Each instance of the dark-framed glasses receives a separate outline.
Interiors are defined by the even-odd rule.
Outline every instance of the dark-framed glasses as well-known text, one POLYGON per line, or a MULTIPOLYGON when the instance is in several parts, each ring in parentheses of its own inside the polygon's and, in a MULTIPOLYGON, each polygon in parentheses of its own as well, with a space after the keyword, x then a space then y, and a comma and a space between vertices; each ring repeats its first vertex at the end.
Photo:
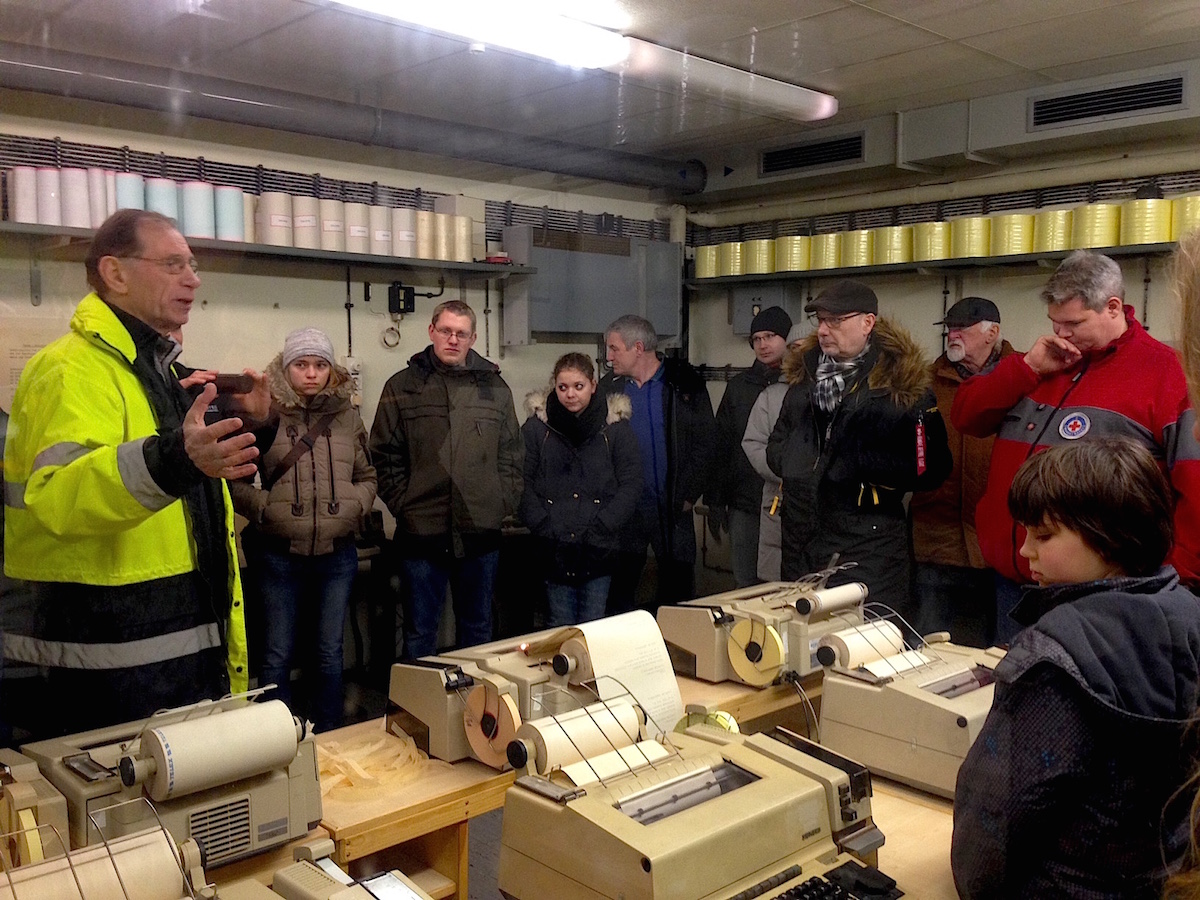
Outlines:
POLYGON ((448 340, 452 337, 456 338, 461 342, 465 342, 470 340, 472 336, 472 332, 458 331, 443 327, 435 327, 435 331, 445 339, 448 340))
POLYGON ((825 325, 831 328, 839 328, 842 324, 851 319, 866 314, 862 312, 853 312, 837 316, 825 315, 814 313, 810 313, 807 318, 811 324, 817 327, 825 325))

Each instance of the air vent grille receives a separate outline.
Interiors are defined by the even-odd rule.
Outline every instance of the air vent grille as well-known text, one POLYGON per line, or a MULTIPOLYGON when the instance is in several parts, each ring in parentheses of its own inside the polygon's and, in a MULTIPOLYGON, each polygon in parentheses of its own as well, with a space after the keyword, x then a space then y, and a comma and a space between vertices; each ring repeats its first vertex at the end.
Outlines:
POLYGON ((207 865, 212 866, 244 854, 251 849, 250 805, 248 798, 243 797, 233 802, 195 811, 189 816, 189 836, 196 840, 205 850, 207 865))
POLYGON ((761 153, 760 175, 767 176, 831 165, 864 161, 864 133, 827 140, 810 142, 761 153))
POLYGON ((1047 98, 1032 100, 1030 107, 1030 129, 1044 128, 1153 110, 1158 111, 1182 108, 1184 96, 1184 78, 1180 75, 1157 80, 1047 98))

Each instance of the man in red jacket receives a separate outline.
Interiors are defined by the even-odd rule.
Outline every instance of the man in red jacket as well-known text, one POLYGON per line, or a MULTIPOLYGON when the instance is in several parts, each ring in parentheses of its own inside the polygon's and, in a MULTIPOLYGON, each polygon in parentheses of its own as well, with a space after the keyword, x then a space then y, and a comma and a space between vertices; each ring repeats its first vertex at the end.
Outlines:
POLYGON ((1018 553, 1026 532, 1009 516, 1006 497, 1016 471, 1029 456, 1049 446, 1098 437, 1123 437, 1144 444, 1164 466, 1176 494, 1175 543, 1170 559, 1185 583, 1196 585, 1200 574, 1200 464, 1190 428, 1178 426, 1188 403, 1186 383, 1175 351, 1150 336, 1135 318, 1133 308, 1124 304, 1124 283, 1119 266, 1107 256, 1078 250, 1062 262, 1041 293, 1054 333, 1040 337, 1027 354, 1007 356, 990 373, 971 378, 959 388, 952 410, 952 424, 961 432, 980 437, 996 434, 986 490, 976 510, 977 533, 984 558, 997 572, 996 639, 1007 642, 1020 629, 1008 615, 1020 595, 1019 586, 1032 583, 1027 562, 1018 553))

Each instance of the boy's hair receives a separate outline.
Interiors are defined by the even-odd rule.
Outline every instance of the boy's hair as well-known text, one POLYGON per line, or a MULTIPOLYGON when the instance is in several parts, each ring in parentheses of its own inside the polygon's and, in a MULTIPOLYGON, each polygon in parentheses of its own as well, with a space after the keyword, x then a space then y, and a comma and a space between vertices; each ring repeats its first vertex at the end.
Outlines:
POLYGON ((1153 574, 1161 567, 1172 545, 1172 493, 1161 468, 1144 446, 1123 439, 1094 439, 1053 447, 1029 458, 1016 473, 1008 495, 1008 508, 1015 521, 1029 528, 1046 522, 1077 533, 1087 546, 1128 575, 1144 576, 1153 574))
POLYGON ((430 323, 436 328, 438 324, 438 320, 444 311, 455 315, 469 317, 471 324, 472 335, 476 332, 477 326, 476 314, 468 304, 460 300, 450 300, 438 304, 433 310, 430 323))

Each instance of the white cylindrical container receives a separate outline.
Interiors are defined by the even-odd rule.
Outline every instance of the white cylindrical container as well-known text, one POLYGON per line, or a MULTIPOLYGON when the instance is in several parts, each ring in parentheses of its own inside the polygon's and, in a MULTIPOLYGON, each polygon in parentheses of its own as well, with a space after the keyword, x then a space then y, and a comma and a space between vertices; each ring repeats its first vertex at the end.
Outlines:
POLYGON ((243 195, 243 209, 244 241, 248 243, 255 243, 257 240, 256 215, 258 196, 246 191, 243 195))
POLYGON ((320 210, 318 197, 304 195, 295 195, 292 200, 293 246, 298 248, 313 249, 319 249, 321 244, 320 235, 320 210))
POLYGON ((215 190, 211 183, 200 181, 187 181, 180 184, 181 212, 180 223, 182 232, 186 237, 209 238, 216 238, 215 201, 215 190))
POLYGON ((345 202, 346 251, 354 253, 370 253, 370 217, 369 208, 366 204, 345 202))
POLYGON ((87 173, 89 213, 90 217, 90 227, 94 229, 99 227, 107 217, 109 213, 107 198, 106 177, 106 171, 98 168, 88 168, 87 173))
POLYGON ((177 220, 179 216, 178 199, 178 190, 175 180, 164 178, 148 178, 145 183, 146 197, 146 209, 177 220))
POLYGON ((452 260, 454 256, 454 232, 453 215, 446 213, 438 213, 434 212, 434 239, 433 258, 440 260, 452 260))
POLYGON ((434 259, 435 241, 435 215, 432 211, 416 210, 416 258, 427 259, 434 259))
POLYGON ((75 168, 62 168, 60 172, 62 224, 67 227, 84 228, 91 228, 88 174, 87 169, 75 168))
POLYGON ((242 189, 235 186, 221 185, 214 188, 215 237, 220 240, 240 242, 245 240, 244 197, 242 189))
POLYGON ((340 252, 345 251, 345 218, 344 201, 337 199, 322 198, 319 202, 320 248, 325 251, 340 252))
POLYGON ((474 222, 470 216, 456 215, 453 218, 453 261, 469 263, 473 261, 473 238, 474 222))
POLYGON ((11 221, 33 224, 38 224, 38 189, 36 168, 27 166, 17 166, 8 172, 9 216, 11 221))
POLYGON ((119 207, 117 203, 116 180, 117 174, 115 170, 105 170, 106 211, 106 215, 111 216, 119 207))
POLYGON ((255 233, 257 243, 274 246, 292 246, 292 195, 284 192, 269 191, 261 194, 258 199, 255 215, 255 233))
POLYGON ((145 179, 139 173, 123 172, 116 172, 115 177, 115 189, 116 209, 145 209, 145 179))
POLYGON ((392 255, 403 258, 413 258, 416 252, 416 210, 411 208, 399 207, 391 209, 392 255))
POLYGON ((369 209, 368 217, 370 238, 369 252, 378 255, 390 256, 392 252, 391 209, 385 206, 371 205, 369 209))
POLYGON ((38 167, 36 175, 37 220, 39 224, 58 226, 62 224, 61 198, 61 185, 60 170, 52 167, 38 167))

